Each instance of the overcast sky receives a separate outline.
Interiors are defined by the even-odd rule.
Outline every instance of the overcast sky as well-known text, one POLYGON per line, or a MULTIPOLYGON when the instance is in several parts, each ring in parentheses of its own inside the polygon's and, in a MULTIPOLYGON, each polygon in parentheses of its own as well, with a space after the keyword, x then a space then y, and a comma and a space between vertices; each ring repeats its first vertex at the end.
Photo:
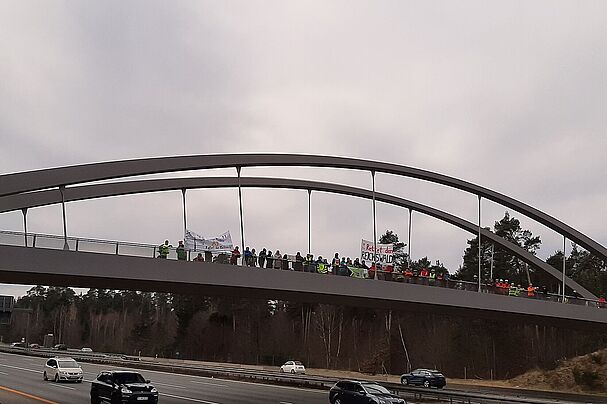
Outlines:
MULTIPOLYGON (((215 153, 278 152, 336 155, 392 162, 451 175, 510 195, 561 219, 606 246, 607 242, 607 155, 607 1, 259 1, 199 1, 161 2, 151 1, 45 2, 4 0, 0 6, 0 173, 121 159, 215 153)), ((158 244, 167 237, 174 243, 182 237, 181 193, 177 191, 67 204, 69 235, 158 244)), ((290 252, 307 251, 307 195, 305 191, 243 190, 246 240, 253 247, 290 252)), ((327 257, 336 251, 355 258, 362 238, 372 239, 371 202, 334 195, 312 194, 312 251, 327 257)), ((201 234, 214 235, 230 230, 236 243, 240 241, 236 189, 188 191, 188 227, 201 234)), ((413 214, 412 258, 440 259, 453 272, 459 267, 469 234, 445 223, 413 214)), ((430 205, 476 222, 476 196, 437 185, 378 174, 376 189, 430 205)), ((317 179, 364 187, 372 185, 369 173, 311 169, 245 168, 242 174, 317 179)), ((28 215, 29 231, 54 234, 63 232, 59 206, 32 209, 28 215)), ((392 228, 406 243, 407 211, 379 204, 378 234, 392 228)), ((561 236, 521 216, 523 225, 541 236, 544 244, 538 255, 544 259, 562 245, 561 236)), ((506 209, 490 202, 483 202, 483 225, 489 226, 502 217, 506 209)), ((0 214, 0 229, 22 231, 21 212, 0 214)), ((23 294, 27 287, 0 285, 0 294, 23 294)), ((235 175, 235 170, 212 170, 187 175, 235 175)))

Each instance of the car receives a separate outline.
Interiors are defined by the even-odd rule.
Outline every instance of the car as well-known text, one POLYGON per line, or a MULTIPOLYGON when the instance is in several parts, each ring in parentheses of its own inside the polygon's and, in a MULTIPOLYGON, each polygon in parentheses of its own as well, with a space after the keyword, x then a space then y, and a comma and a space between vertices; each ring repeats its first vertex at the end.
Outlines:
POLYGON ((302 362, 298 361, 286 361, 280 368, 280 372, 283 373, 293 373, 291 374, 300 373, 304 374, 306 373, 305 368, 302 362))
POLYGON ((373 382, 343 380, 336 383, 329 391, 329 400, 331 404, 406 404, 405 400, 389 392, 385 387, 373 382))
POLYGON ((109 371, 103 371, 92 381, 90 394, 91 400, 91 404, 100 404, 101 400, 113 403, 133 402, 158 403, 158 390, 151 384, 150 380, 146 380, 140 373, 134 371, 114 370, 109 371))
POLYGON ((81 383, 83 379, 83 372, 80 366, 73 358, 67 357, 55 357, 50 359, 46 362, 44 367, 43 378, 45 381, 52 380, 56 382, 65 381, 74 381, 78 383, 81 383))
POLYGON ((23 342, 14 342, 9 345, 14 348, 18 347, 25 348, 26 346, 27 345, 23 342))
POLYGON ((83 347, 82 349, 81 347, 81 352, 87 352, 89 353, 94 351, 91 348, 87 347, 83 347))
POLYGON ((412 385, 423 386, 427 388, 434 387, 441 389, 446 386, 446 379, 444 375, 437 370, 433 369, 417 369, 409 373, 403 374, 401 377, 401 384, 406 385, 412 385))
POLYGON ((33 343, 29 345, 29 348, 38 349, 40 348, 40 345, 35 343, 33 343))
POLYGON ((55 350, 67 350, 67 348, 66 344, 57 344, 52 348, 55 350))

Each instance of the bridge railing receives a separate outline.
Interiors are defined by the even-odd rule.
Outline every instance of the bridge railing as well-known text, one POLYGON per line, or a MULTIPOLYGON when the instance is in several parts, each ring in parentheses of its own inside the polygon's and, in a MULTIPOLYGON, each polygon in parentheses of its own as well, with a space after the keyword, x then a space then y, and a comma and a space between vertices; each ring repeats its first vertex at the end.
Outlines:
MULTIPOLYGON (((76 237, 67 237, 67 243, 70 250, 74 251, 156 258, 159 254, 159 246, 148 244, 76 237)), ((35 233, 24 234, 24 232, 0 230, 0 244, 53 249, 64 249, 65 240, 64 236, 35 233)), ((380 279, 392 280, 432 287, 441 287, 465 291, 478 291, 478 283, 455 279, 431 279, 427 277, 415 276, 408 278, 397 272, 389 272, 378 270, 380 279)), ((207 251, 187 251, 187 260, 191 261, 199 252, 203 255, 206 261, 210 261, 228 264, 230 256, 228 252, 211 254, 207 251)), ((606 304, 599 301, 573 296, 565 296, 565 303, 593 307, 607 308, 606 304)), ((561 294, 535 292, 533 298, 553 302, 562 302, 563 298, 561 294)), ((508 295, 508 290, 488 285, 482 285, 482 291, 486 293, 508 295)), ((301 261, 287 260, 281 258, 279 268, 283 268, 283 262, 290 270, 294 268, 293 264, 304 265, 301 261)), ((168 259, 177 260, 176 248, 172 245, 169 249, 168 259)), ((519 295, 514 297, 528 298, 526 289, 519 289, 519 295)), ((242 257, 241 259, 242 266, 246 266, 242 257)), ((328 273, 332 272, 329 266, 328 273)), ((272 257, 273 262, 277 259, 272 257)))

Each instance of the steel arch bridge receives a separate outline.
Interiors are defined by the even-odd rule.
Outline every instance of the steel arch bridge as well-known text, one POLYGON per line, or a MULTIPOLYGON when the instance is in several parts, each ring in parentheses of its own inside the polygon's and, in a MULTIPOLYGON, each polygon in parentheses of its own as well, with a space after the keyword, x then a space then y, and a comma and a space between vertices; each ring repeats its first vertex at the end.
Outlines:
MULTIPOLYGON (((35 207, 80 200, 120 195, 171 190, 182 190, 185 198, 185 190, 195 188, 241 187, 302 189, 311 192, 328 192, 373 200, 375 210, 375 201, 402 207, 431 216, 498 244, 525 262, 545 272, 558 279, 562 273, 520 247, 501 238, 490 231, 456 216, 422 204, 394 196, 375 192, 374 182, 376 173, 385 173, 422 180, 444 185, 477 195, 480 203, 483 198, 488 199, 518 212, 543 224, 583 247, 601 259, 607 261, 607 248, 568 225, 524 203, 486 188, 458 179, 429 171, 388 163, 340 157, 288 154, 221 154, 140 159, 88 164, 0 175, 0 213, 18 210, 23 211, 25 227, 27 210, 35 207), (372 190, 363 189, 328 183, 277 178, 245 178, 240 176, 242 167, 270 167, 274 166, 327 167, 370 172, 373 183, 372 190), (236 168, 237 177, 181 178, 154 180, 124 181, 89 185, 80 185, 105 180, 122 179, 135 176, 216 168, 236 168)), ((565 281, 567 286, 587 298, 596 298, 591 293, 568 277, 565 281)))

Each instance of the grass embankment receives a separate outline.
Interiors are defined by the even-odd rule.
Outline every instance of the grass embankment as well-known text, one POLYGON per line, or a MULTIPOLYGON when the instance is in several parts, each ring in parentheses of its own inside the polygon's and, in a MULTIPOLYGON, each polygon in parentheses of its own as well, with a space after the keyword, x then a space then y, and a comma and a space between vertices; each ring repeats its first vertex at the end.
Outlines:
POLYGON ((579 392, 599 394, 607 394, 607 349, 603 349, 596 352, 566 360, 561 361, 555 369, 551 370, 545 370, 535 369, 509 380, 510 384, 517 387, 550 390, 556 390, 572 392, 579 392))

